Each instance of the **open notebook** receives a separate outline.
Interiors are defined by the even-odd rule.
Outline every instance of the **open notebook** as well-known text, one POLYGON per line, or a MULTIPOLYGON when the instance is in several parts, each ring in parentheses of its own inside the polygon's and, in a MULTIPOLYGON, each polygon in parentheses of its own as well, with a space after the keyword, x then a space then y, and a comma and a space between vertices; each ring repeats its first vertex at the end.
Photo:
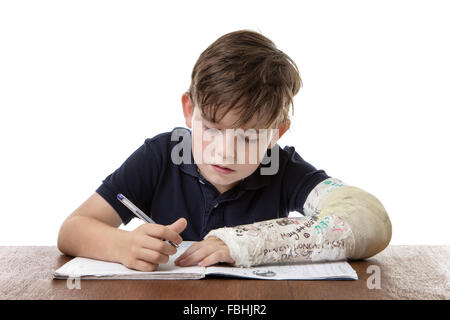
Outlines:
POLYGON ((226 265, 205 267, 196 266, 184 267, 175 266, 174 262, 178 256, 182 254, 195 241, 183 241, 175 255, 170 256, 170 260, 165 264, 159 265, 157 270, 150 272, 144 272, 130 269, 119 263, 108 262, 80 257, 74 258, 55 271, 53 275, 55 279, 77 278, 84 279, 161 279, 165 280, 184 279, 199 279, 204 278, 209 275, 231 277, 236 277, 273 280, 317 280, 322 279, 333 280, 359 280, 355 271, 348 262, 344 261, 312 263, 290 263, 274 265, 264 265, 247 268, 234 267, 226 265))

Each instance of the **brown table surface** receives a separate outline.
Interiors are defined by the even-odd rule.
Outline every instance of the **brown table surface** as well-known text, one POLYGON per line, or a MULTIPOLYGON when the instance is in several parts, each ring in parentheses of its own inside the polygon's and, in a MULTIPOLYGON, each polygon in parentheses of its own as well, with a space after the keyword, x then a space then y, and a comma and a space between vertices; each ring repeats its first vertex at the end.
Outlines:
POLYGON ((80 280, 81 289, 68 289, 66 280, 53 280, 52 272, 73 258, 62 254, 54 246, 0 246, 0 299, 114 299, 195 300, 199 299, 210 300, 234 300, 238 299, 253 300, 331 299, 442 299, 449 300, 450 296, 450 246, 421 246, 393 245, 371 258, 350 263, 357 273, 360 280, 343 280, 339 281, 319 280, 259 280, 215 277, 196 280, 80 280), (367 280, 373 273, 366 270, 371 265, 380 266, 381 276, 380 289, 368 289, 367 280))

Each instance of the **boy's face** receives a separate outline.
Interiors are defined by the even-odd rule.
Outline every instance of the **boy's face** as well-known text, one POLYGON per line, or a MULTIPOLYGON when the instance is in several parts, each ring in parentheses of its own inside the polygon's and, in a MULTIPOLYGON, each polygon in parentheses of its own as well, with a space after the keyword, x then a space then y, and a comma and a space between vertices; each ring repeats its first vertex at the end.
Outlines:
POLYGON ((273 147, 277 141, 287 129, 282 126, 274 130, 258 130, 261 128, 256 128, 256 117, 246 124, 241 128, 233 128, 232 126, 240 116, 233 110, 227 113, 219 123, 214 123, 210 122, 203 117, 199 108, 193 106, 188 93, 182 96, 183 110, 187 126, 192 129, 192 149, 194 160, 201 174, 222 193, 230 189, 239 184, 241 180, 252 174, 259 166, 267 149, 273 147))

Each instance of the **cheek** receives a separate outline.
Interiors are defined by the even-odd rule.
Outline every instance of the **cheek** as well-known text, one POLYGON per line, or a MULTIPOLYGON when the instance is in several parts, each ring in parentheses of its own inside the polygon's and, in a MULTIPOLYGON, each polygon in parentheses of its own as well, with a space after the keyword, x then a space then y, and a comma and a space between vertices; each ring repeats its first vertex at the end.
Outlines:
POLYGON ((195 163, 200 166, 203 162, 203 158, 202 153, 203 153, 202 148, 202 140, 201 131, 199 130, 195 130, 195 128, 192 132, 192 151, 195 163))
POLYGON ((192 136, 193 142, 192 140, 193 148, 198 149, 203 147, 202 132, 200 131, 193 131, 192 136))
POLYGON ((262 160, 264 156, 267 149, 262 144, 261 146, 257 143, 255 144, 251 144, 247 145, 246 150, 246 156, 245 156, 247 165, 248 164, 258 166, 259 164, 262 160))
POLYGON ((213 142, 203 139, 203 134, 201 130, 197 131, 192 133, 192 139, 193 137, 192 144, 193 151, 194 157, 195 162, 196 161, 197 165, 203 165, 208 162, 210 161, 210 160, 209 156, 204 154, 204 152, 209 144, 213 142))
POLYGON ((243 173, 247 174, 251 174, 259 165, 261 159, 258 158, 258 147, 254 148, 250 147, 247 144, 245 154, 245 164, 241 164, 241 168, 243 173))
POLYGON ((201 145, 204 150, 211 142, 212 141, 209 141, 201 139, 201 145))

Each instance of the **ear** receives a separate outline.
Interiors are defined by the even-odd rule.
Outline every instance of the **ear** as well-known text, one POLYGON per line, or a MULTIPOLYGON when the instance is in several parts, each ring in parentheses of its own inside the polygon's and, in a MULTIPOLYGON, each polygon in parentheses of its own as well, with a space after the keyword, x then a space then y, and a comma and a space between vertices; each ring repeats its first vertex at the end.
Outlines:
POLYGON ((183 112, 187 127, 192 129, 192 124, 193 108, 194 110, 193 104, 191 100, 189 92, 185 92, 182 96, 182 104, 183 112))
POLYGON ((290 126, 290 122, 284 122, 280 124, 277 129, 278 131, 278 135, 275 134, 272 138, 271 142, 269 144, 268 148, 270 149, 274 147, 276 143, 284 134, 289 128, 290 126))

